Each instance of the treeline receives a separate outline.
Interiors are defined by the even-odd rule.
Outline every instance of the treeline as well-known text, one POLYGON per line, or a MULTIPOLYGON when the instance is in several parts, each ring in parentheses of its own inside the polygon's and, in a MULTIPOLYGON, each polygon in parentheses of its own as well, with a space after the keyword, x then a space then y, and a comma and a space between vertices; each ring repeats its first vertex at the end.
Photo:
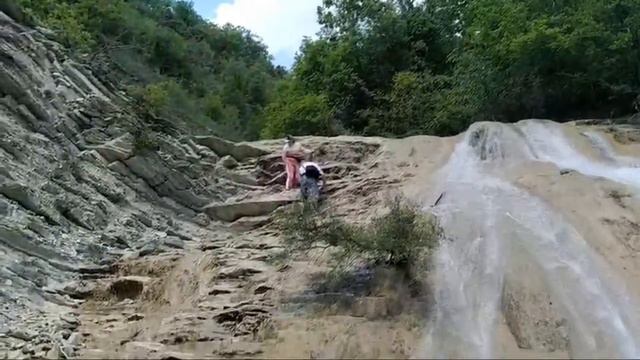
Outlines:
POLYGON ((42 25, 53 31, 57 39, 78 56, 91 63, 95 70, 117 81, 118 85, 133 95, 143 115, 165 118, 187 130, 210 131, 231 139, 255 139, 259 137, 265 107, 270 100, 276 81, 284 75, 285 69, 274 67, 264 44, 252 34, 243 28, 228 26, 220 27, 210 23, 197 14, 190 2, 171 0, 2 0, 2 10, 21 21, 31 25, 42 25))
POLYGON ((491 120, 507 122, 534 117, 561 120, 584 117, 615 117, 638 112, 640 103, 640 0, 324 0, 317 13, 323 29, 318 39, 304 41, 291 74, 278 86, 275 100, 267 107, 264 137, 279 136, 285 133, 316 134, 350 133, 371 135, 400 136, 422 133, 448 135, 462 131, 473 121, 491 120))
POLYGON ((290 134, 355 134, 393 136, 417 134, 450 135, 464 130, 471 122, 489 120, 508 122, 531 117, 565 120, 576 118, 625 116, 640 111, 640 0, 324 0, 317 13, 321 28, 318 38, 304 40, 290 73, 273 66, 265 46, 247 30, 232 26, 219 27, 198 16, 190 2, 174 0, 1 0, 0 9, 24 21, 42 24, 56 32, 58 39, 116 80, 136 98, 142 112, 234 139, 252 139, 290 134))

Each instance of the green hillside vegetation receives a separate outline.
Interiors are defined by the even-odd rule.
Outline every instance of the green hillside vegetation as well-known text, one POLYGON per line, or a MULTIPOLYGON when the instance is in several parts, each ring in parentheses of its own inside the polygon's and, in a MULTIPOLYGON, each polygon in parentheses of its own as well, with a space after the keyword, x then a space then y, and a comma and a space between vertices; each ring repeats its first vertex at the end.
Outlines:
POLYGON ((464 130, 471 122, 486 120, 510 122, 526 118, 551 118, 557 120, 568 120, 573 118, 623 116, 638 112, 640 88, 640 0, 425 0, 324 0, 318 14, 322 29, 318 39, 304 41, 295 66, 266 112, 265 136, 279 136, 286 132, 347 133, 390 136, 421 134, 451 135, 464 130))
POLYGON ((77 56, 92 63, 100 75, 113 79, 136 99, 143 114, 162 117, 193 131, 207 131, 236 140, 283 136, 287 133, 324 135, 347 134, 402 136, 417 134, 450 135, 464 130, 471 122, 489 120, 511 122, 526 118, 549 118, 560 121, 588 117, 619 117, 640 111, 640 0, 422 0, 324 0, 317 13, 322 29, 316 38, 304 40, 290 72, 274 66, 264 44, 253 34, 239 27, 213 25, 198 15, 189 2, 170 0, 4 0, 1 5, 4 11, 26 23, 45 25, 77 56))
POLYGON ((168 0, 11 0, 13 4, 5 3, 6 8, 21 9, 20 19, 24 22, 43 25, 55 32, 57 38, 77 56, 90 63, 96 71, 113 80, 137 100, 142 112, 167 119, 187 130, 208 131, 233 139, 256 139, 259 135, 264 109, 269 100, 276 82, 284 73, 283 69, 274 67, 264 44, 247 30, 231 26, 219 27, 208 22, 197 14, 189 2, 168 0))

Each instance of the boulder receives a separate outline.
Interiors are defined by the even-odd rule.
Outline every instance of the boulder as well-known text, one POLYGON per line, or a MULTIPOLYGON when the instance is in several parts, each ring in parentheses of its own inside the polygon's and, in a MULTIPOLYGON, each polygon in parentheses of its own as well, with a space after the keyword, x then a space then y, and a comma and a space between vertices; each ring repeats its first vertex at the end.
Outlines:
POLYGON ((141 155, 137 155, 124 161, 127 166, 131 171, 131 172, 145 180, 151 187, 155 187, 167 181, 167 173, 170 171, 165 166, 161 158, 155 153, 150 153, 143 156, 141 155))
POLYGON ((214 151, 217 155, 222 156, 229 155, 239 161, 243 161, 251 158, 255 158, 269 154, 269 151, 244 143, 235 143, 213 136, 195 136, 194 141, 199 144, 207 147, 214 151))

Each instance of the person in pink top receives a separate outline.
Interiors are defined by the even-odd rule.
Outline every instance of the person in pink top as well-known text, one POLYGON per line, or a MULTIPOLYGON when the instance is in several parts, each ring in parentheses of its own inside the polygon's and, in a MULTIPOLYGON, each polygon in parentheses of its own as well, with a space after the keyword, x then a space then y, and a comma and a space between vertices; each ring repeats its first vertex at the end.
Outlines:
POLYGON ((287 177, 285 187, 286 191, 292 189, 300 185, 300 179, 299 172, 300 162, 305 159, 310 150, 306 149, 290 135, 287 135, 286 138, 282 153, 282 158, 285 166, 287 177))

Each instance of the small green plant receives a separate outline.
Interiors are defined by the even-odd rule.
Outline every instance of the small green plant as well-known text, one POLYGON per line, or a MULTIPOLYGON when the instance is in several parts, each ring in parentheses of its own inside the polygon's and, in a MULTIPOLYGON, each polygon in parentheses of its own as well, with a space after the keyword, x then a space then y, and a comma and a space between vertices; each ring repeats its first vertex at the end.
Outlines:
POLYGON ((371 231, 373 243, 372 251, 376 259, 380 259, 394 266, 402 266, 414 262, 421 249, 431 250, 436 247, 441 235, 441 231, 434 216, 422 212, 419 206, 399 196, 395 196, 388 202, 389 212, 374 219, 371 225, 371 231))
POLYGON ((137 153, 143 153, 147 151, 151 151, 159 149, 159 145, 155 135, 150 131, 138 130, 133 133, 134 137, 133 145, 137 153))
POLYGON ((356 260, 363 260, 376 264, 382 264, 408 271, 420 256, 436 247, 441 236, 441 231, 434 216, 422 212, 418 206, 398 195, 388 201, 388 212, 375 218, 369 223, 365 225, 350 224, 332 214, 328 208, 317 210, 310 206, 303 204, 292 207, 284 218, 283 227, 287 248, 292 251, 305 251, 319 248, 324 249, 335 248, 331 253, 336 266, 341 267, 348 266, 356 260))

